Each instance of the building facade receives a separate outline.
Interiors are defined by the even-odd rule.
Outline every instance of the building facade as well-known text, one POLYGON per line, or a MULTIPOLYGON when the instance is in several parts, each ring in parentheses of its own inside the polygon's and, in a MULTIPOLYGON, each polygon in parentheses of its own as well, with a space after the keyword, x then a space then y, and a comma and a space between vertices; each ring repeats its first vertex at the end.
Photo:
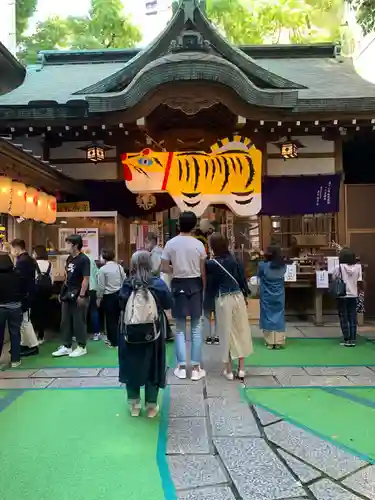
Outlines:
MULTIPOLYGON (((262 154, 263 212, 249 218, 236 217, 221 206, 211 207, 205 215, 230 237, 232 247, 241 257, 248 256, 255 246, 265 247, 272 241, 276 241, 289 251, 303 248, 305 254, 328 253, 331 241, 352 245, 368 265, 368 282, 375 295, 375 262, 370 250, 375 244, 375 223, 366 208, 374 196, 375 177, 369 164, 375 126, 375 86, 359 77, 350 61, 341 57, 340 48, 331 44, 233 47, 217 32, 207 18, 203 1, 183 0, 163 33, 143 50, 45 51, 40 54, 36 65, 29 68, 20 81, 12 80, 13 89, 0 97, 0 134, 8 134, 85 188, 85 196, 96 210, 117 210, 128 223, 122 230, 124 260, 142 239, 140 234, 134 234, 134 225, 157 227, 163 240, 175 232, 176 206, 168 193, 153 194, 150 204, 126 188, 122 158, 123 153, 139 153, 143 151, 212 151, 213 145, 226 143, 234 137, 248 138, 262 154), (88 159, 87 147, 94 142, 95 146, 105 146, 105 158, 95 163, 88 159), (290 142, 298 149, 296 156, 285 160, 281 155, 280 146, 290 142), (311 204, 305 204, 312 185, 317 185, 322 198, 311 204)), ((156 7, 150 2, 149 12, 156 7)))

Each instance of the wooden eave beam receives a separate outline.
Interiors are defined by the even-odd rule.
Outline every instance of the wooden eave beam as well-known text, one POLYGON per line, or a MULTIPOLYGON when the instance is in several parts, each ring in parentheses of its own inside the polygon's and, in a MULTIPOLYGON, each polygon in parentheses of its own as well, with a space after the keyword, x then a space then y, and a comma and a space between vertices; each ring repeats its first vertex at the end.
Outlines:
POLYGON ((84 194, 84 190, 81 184, 54 170, 42 161, 30 154, 26 151, 3 139, 0 139, 0 155, 15 163, 20 172, 24 171, 27 178, 32 177, 35 184, 39 184, 44 186, 52 191, 61 191, 70 194, 74 194, 79 196, 84 194))

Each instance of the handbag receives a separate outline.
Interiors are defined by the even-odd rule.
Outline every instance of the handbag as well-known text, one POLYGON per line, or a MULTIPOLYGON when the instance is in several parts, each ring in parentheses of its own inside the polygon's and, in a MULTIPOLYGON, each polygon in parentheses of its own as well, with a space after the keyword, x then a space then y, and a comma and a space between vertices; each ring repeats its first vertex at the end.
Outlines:
POLYGON ((329 291, 333 297, 337 298, 341 298, 346 296, 346 285, 343 279, 342 274, 341 265, 339 265, 339 272, 338 276, 333 277, 332 280, 330 284, 329 291))
POLYGON ((62 286, 60 293, 60 301, 63 302, 76 302, 80 293, 80 289, 77 289, 69 290, 65 282, 62 286))

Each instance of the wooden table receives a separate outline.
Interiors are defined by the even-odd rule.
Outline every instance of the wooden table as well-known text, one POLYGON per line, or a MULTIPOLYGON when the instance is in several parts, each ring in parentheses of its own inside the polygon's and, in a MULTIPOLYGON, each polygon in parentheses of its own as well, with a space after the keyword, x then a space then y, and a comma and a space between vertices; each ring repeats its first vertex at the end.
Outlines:
POLYGON ((289 288, 312 289, 314 298, 314 323, 318 326, 323 326, 323 295, 325 290, 316 288, 315 274, 313 275, 307 273, 302 275, 297 275, 297 282, 286 282, 284 287, 289 288))

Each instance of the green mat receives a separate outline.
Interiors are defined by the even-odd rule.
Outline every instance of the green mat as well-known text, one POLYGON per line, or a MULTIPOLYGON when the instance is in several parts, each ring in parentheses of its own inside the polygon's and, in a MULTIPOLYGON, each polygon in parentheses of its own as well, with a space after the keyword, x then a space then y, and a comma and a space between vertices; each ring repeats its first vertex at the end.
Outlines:
MULTIPOLYGON (((53 358, 52 354, 59 346, 60 342, 47 342, 41 346, 39 355, 23 358, 22 365, 17 369, 31 369, 60 368, 110 368, 118 366, 118 356, 117 349, 110 349, 102 342, 98 342, 90 341, 87 346, 88 354, 78 358, 71 358, 67 357, 53 358)), ((167 361, 172 360, 173 356, 174 348, 173 344, 167 344, 167 361)))
POLYGON ((0 457, 1 469, 0 500, 116 500, 120 498, 128 500, 150 499, 155 500, 164 500, 165 496, 157 461, 157 452, 159 429, 159 417, 153 420, 145 418, 132 419, 128 414, 124 391, 115 389, 97 390, 43 390, 26 392, 0 413, 0 457))
MULTIPOLYGON (((286 348, 281 350, 268 350, 264 344, 263 339, 254 338, 254 354, 246 359, 246 366, 272 366, 276 367, 291 366, 366 366, 375 365, 375 344, 364 340, 359 341, 357 347, 352 349, 345 348, 339 345, 339 339, 288 339, 286 348)), ((48 342, 41 346, 39 355, 23 359, 20 369, 67 368, 90 368, 114 367, 118 366, 117 349, 110 349, 102 342, 88 342, 88 355, 78 358, 71 358, 67 357, 57 358, 52 358, 52 352, 57 349, 59 342, 48 342)), ((170 365, 174 363, 174 344, 170 342, 167 346, 167 359, 170 365)), ((221 349, 214 346, 209 349, 221 349)))
POLYGON ((360 340, 355 348, 346 348, 339 345, 340 339, 288 339, 287 344, 285 349, 277 350, 269 350, 264 344, 263 339, 253 338, 254 346, 254 354, 248 357, 245 362, 247 366, 323 366, 369 366, 375 364, 375 344, 364 340, 360 340))
MULTIPOLYGON (((245 390, 246 396, 251 403, 259 405, 310 431, 366 460, 375 462, 375 436, 373 425, 375 418, 375 407, 370 407, 352 400, 345 398, 345 391, 338 390, 336 395, 326 390, 316 388, 296 389, 255 389, 251 388, 245 390)), ((362 389, 349 389, 359 398, 371 394, 371 400, 375 400, 375 389, 362 389)))

